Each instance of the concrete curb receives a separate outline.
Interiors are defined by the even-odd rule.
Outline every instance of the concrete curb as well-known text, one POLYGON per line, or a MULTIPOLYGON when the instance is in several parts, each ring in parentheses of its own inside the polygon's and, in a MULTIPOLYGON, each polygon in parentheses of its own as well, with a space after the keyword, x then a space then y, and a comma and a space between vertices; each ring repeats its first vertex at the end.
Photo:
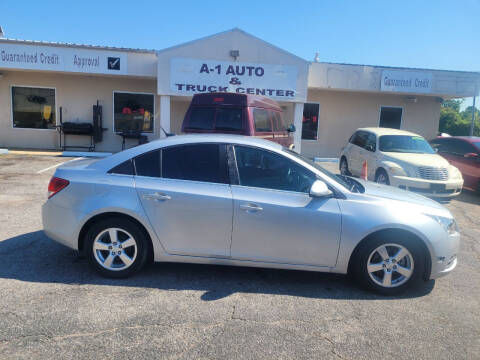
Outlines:
POLYGON ((60 156, 65 157, 98 157, 98 158, 111 156, 112 154, 113 153, 95 152, 85 152, 67 151, 63 151, 60 156))
POLYGON ((314 161, 317 162, 326 162, 337 163, 339 162, 338 158, 324 158, 314 157, 314 161))

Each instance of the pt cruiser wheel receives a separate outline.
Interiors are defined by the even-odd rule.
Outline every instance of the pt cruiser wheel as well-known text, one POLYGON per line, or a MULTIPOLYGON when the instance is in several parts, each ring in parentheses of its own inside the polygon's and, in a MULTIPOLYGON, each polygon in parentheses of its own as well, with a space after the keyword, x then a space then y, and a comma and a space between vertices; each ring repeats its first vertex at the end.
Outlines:
POLYGON ((111 218, 96 223, 88 230, 86 238, 86 254, 89 261, 93 268, 100 273, 105 276, 118 278, 128 276, 138 271, 146 262, 148 251, 147 241, 143 232, 138 225, 128 219, 118 218, 111 218))
POLYGON ((381 169, 379 169, 376 176, 375 180, 377 183, 386 185, 390 185, 390 183, 388 175, 385 170, 381 169))
POLYGON ((420 246, 411 239, 397 239, 393 240, 379 239, 373 239, 365 244, 359 251, 355 260, 355 277, 366 287, 371 290, 387 295, 391 295, 400 293, 406 288, 419 280, 424 272, 425 267, 420 246))

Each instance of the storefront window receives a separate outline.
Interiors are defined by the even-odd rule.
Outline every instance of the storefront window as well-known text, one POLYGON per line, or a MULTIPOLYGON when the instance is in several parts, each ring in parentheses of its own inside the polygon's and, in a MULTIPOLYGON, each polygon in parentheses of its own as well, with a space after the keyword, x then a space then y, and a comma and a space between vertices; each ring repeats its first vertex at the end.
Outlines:
POLYGON ((303 116, 302 133, 302 140, 318 140, 318 128, 319 108, 319 104, 309 103, 305 103, 304 106, 303 116))
POLYGON ((13 127, 18 128, 49 129, 54 129, 56 124, 55 103, 55 89, 43 88, 21 87, 16 86, 12 88, 12 103, 13 127))
POLYGON ((152 94, 114 92, 114 131, 119 132, 121 131, 136 130, 144 132, 153 132, 154 110, 154 95, 152 94))
POLYGON ((403 112, 401 107, 390 107, 382 106, 380 110, 380 116, 379 127, 398 129, 402 128, 401 127, 402 113, 403 112))

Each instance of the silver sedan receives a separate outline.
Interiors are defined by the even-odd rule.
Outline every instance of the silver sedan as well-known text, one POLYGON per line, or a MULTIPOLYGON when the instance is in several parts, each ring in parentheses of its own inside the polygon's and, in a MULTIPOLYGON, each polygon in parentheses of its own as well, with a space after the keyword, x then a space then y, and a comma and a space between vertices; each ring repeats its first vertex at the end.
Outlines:
POLYGON ((85 254, 91 265, 103 276, 124 277, 135 273, 151 261, 196 263, 294 269, 349 274, 367 288, 385 294, 396 294, 415 283, 445 275, 456 267, 460 235, 451 213, 437 202, 403 190, 330 173, 314 162, 275 143, 249 137, 225 135, 188 135, 159 140, 121 152, 101 160, 86 159, 70 162, 58 168, 49 185, 49 197, 42 209, 45 233, 51 238, 85 254))

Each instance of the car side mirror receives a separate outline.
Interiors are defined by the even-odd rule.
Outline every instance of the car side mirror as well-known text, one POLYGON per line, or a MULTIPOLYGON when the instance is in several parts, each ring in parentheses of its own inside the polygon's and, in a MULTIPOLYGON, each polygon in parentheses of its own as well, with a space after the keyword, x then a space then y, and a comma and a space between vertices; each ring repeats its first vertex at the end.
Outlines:
POLYGON ((290 124, 286 130, 287 130, 287 131, 292 133, 296 131, 296 128, 294 124, 290 124))
POLYGON ((330 196, 333 194, 332 192, 323 181, 317 180, 312 184, 310 191, 310 196, 313 197, 325 197, 330 196))
POLYGON ((469 158, 478 159, 478 154, 476 153, 468 153, 464 154, 464 156, 465 158, 469 158))

